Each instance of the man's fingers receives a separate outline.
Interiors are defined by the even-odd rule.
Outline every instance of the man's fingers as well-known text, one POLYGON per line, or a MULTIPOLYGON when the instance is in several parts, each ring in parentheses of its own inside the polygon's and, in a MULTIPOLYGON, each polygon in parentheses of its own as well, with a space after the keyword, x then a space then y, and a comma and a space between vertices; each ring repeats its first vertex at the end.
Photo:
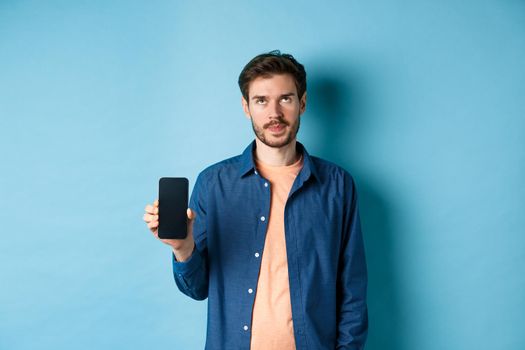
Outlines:
POLYGON ((153 206, 148 204, 147 206, 146 204, 145 211, 150 214, 154 214, 154 208, 153 206))
POLYGON ((158 214, 159 211, 158 206, 156 207, 153 206, 148 204, 147 206, 146 204, 145 210, 147 213, 152 214, 158 214))
POLYGON ((144 214, 143 219, 145 222, 158 221, 158 215, 144 214))
POLYGON ((156 207, 160 206, 159 205, 159 200, 157 200, 159 199, 155 200, 153 205, 156 207))
POLYGON ((148 228, 153 229, 157 228, 159 223, 158 221, 152 221, 147 224, 148 228))

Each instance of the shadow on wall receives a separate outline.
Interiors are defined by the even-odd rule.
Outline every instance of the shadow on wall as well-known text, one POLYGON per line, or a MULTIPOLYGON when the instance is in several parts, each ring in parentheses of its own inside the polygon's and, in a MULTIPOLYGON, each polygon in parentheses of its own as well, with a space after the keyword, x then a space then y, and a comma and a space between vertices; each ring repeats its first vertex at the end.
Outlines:
POLYGON ((396 220, 390 215, 392 208, 387 204, 396 202, 390 198, 386 198, 387 194, 378 188, 384 184, 374 184, 371 179, 379 176, 368 176, 358 160, 366 157, 364 145, 358 144, 360 129, 368 122, 370 105, 365 92, 366 88, 360 89, 362 79, 345 72, 322 74, 323 70, 314 68, 315 74, 308 78, 308 102, 307 113, 313 118, 312 123, 318 125, 314 138, 318 155, 342 166, 351 172, 357 184, 361 217, 366 251, 369 277, 368 296, 369 318, 369 332, 366 350, 400 350, 404 348, 402 341, 401 316, 398 293, 399 280, 396 275, 393 247, 393 240, 396 236, 396 220))

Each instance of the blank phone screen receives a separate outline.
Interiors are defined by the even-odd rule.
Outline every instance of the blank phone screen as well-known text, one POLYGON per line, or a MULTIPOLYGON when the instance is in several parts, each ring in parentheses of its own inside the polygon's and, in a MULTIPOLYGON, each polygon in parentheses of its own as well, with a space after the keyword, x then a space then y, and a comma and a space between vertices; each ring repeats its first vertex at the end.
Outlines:
POLYGON ((172 239, 184 239, 187 235, 187 216, 186 212, 188 205, 188 179, 179 177, 164 177, 159 180, 159 221, 158 232, 159 238, 172 239))

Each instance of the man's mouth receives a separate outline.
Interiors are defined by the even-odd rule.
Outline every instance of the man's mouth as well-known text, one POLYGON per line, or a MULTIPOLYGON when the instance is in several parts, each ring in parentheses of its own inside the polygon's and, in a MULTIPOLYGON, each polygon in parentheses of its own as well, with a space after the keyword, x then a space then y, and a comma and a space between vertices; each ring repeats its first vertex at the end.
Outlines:
POLYGON ((286 126, 286 124, 284 123, 272 123, 265 128, 269 129, 272 132, 279 132, 283 130, 286 126))
POLYGON ((273 124, 269 126, 268 127, 269 130, 273 132, 279 132, 283 130, 285 126, 285 124, 281 123, 277 123, 279 124, 273 124))

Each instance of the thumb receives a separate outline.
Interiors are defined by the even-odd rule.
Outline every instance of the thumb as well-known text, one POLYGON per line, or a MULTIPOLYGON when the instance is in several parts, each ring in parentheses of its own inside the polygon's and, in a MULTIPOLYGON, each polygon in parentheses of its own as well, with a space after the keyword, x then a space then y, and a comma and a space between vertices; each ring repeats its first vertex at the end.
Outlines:
POLYGON ((187 216, 190 221, 193 221, 196 217, 196 213, 189 208, 187 208, 187 216))

